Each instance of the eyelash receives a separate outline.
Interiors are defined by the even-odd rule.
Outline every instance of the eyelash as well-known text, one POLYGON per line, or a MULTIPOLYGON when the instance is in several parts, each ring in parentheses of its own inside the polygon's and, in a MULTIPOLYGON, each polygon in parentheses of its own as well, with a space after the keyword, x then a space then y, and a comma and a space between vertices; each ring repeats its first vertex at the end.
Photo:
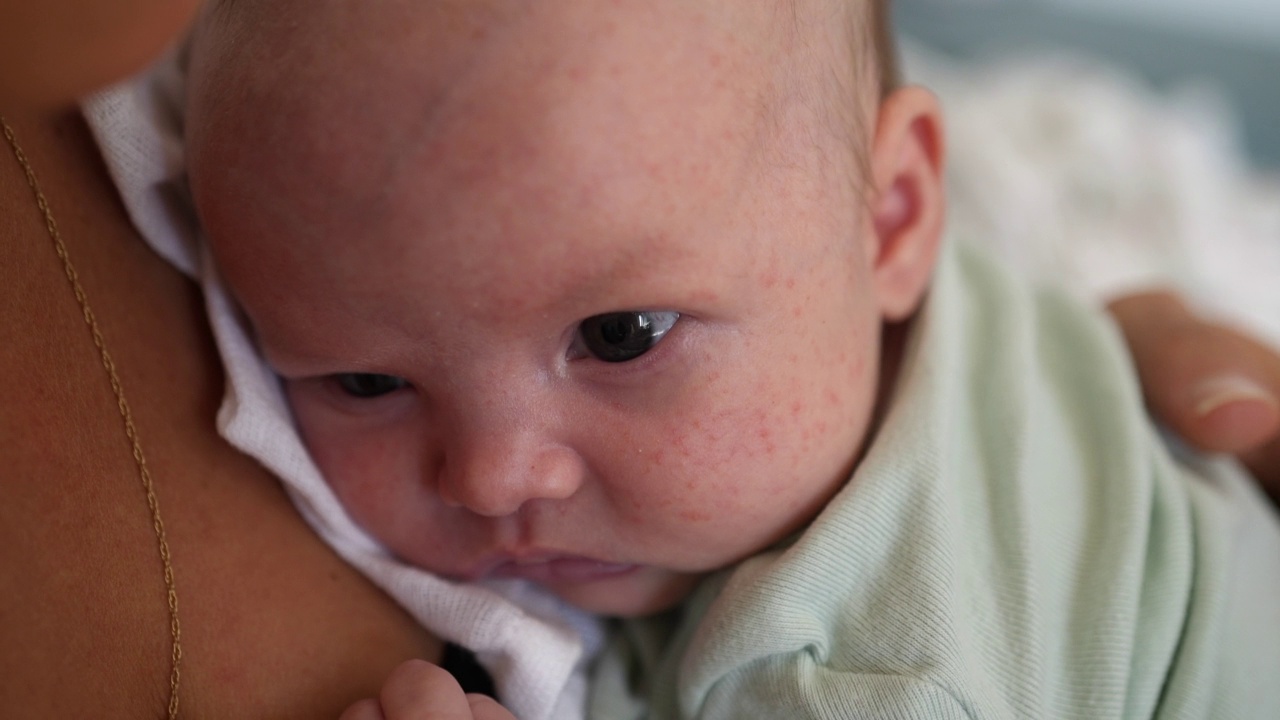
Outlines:
POLYGON ((381 373, 339 373, 329 376, 336 392, 349 399, 359 401, 375 400, 412 387, 408 381, 400 377, 381 373), (358 389, 361 383, 368 383, 375 384, 372 392, 365 393, 358 389), (375 383, 389 383, 393 386, 385 389, 377 387, 375 383))

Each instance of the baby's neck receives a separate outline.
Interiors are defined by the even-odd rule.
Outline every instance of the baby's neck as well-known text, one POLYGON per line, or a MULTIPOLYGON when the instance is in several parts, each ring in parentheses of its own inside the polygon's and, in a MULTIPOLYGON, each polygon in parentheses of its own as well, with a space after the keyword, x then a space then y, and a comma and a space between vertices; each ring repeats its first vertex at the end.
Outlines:
POLYGON ((862 457, 873 442, 897 390, 897 383, 909 335, 918 313, 901 322, 883 325, 882 331, 879 376, 877 382, 877 395, 870 422, 856 459, 855 466, 861 461, 862 457))

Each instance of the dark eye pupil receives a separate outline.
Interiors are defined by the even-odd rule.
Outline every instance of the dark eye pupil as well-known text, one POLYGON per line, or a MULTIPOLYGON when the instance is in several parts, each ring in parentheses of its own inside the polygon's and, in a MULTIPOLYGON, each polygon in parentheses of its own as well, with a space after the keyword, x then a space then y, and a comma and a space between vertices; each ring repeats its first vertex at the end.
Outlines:
POLYGON ((630 339, 632 335, 643 331, 643 327, 635 322, 636 316, 632 315, 619 315, 609 317, 601 321, 600 328, 601 339, 606 343, 613 345, 619 345, 624 344, 630 339))
POLYGON ((361 398, 372 398, 387 394, 406 386, 406 382, 402 379, 391 375, 368 373, 348 373, 336 375, 336 379, 343 391, 354 397, 361 398))
POLYGON ((620 312, 595 316, 582 322, 579 329, 585 349, 593 356, 603 361, 618 363, 633 360, 651 350, 674 324, 679 315, 673 312, 620 312))

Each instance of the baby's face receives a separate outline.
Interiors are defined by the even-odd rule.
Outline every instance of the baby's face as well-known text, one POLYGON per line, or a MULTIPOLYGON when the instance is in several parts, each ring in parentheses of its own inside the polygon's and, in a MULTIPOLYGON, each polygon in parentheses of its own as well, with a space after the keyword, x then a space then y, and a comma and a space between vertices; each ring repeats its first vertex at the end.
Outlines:
POLYGON ((345 2, 342 28, 294 26, 295 51, 274 46, 272 77, 259 81, 193 76, 193 127, 190 164, 197 199, 222 271, 251 320, 265 355, 283 379, 296 421, 319 467, 358 523, 403 559, 450 578, 527 577, 587 610, 615 614, 651 613, 679 601, 699 576, 755 553, 803 527, 846 480, 868 427, 877 389, 880 319, 871 290, 868 227, 845 141, 822 114, 824 104, 783 97, 790 33, 752 3, 548 2, 486 13, 448 2, 415 24, 411 1, 366 19, 345 2), (375 47, 350 43, 354 36, 379 37, 375 47))

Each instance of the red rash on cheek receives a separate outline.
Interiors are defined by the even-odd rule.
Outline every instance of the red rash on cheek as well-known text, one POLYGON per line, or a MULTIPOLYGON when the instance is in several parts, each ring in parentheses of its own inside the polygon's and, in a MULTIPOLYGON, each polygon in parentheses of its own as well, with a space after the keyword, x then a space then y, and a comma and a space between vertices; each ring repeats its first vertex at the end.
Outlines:
POLYGON ((691 453, 687 445, 687 440, 683 432, 677 432, 671 433, 671 445, 679 455, 685 458, 689 458, 691 453))
POLYGON ((708 522, 713 519, 713 515, 709 511, 701 510, 688 510, 680 513, 681 519, 691 523, 703 523, 708 522))
POLYGON ((764 450, 767 455, 773 455, 776 450, 776 446, 772 441, 772 432, 767 425, 761 425, 757 430, 756 434, 758 439, 763 445, 764 450))

